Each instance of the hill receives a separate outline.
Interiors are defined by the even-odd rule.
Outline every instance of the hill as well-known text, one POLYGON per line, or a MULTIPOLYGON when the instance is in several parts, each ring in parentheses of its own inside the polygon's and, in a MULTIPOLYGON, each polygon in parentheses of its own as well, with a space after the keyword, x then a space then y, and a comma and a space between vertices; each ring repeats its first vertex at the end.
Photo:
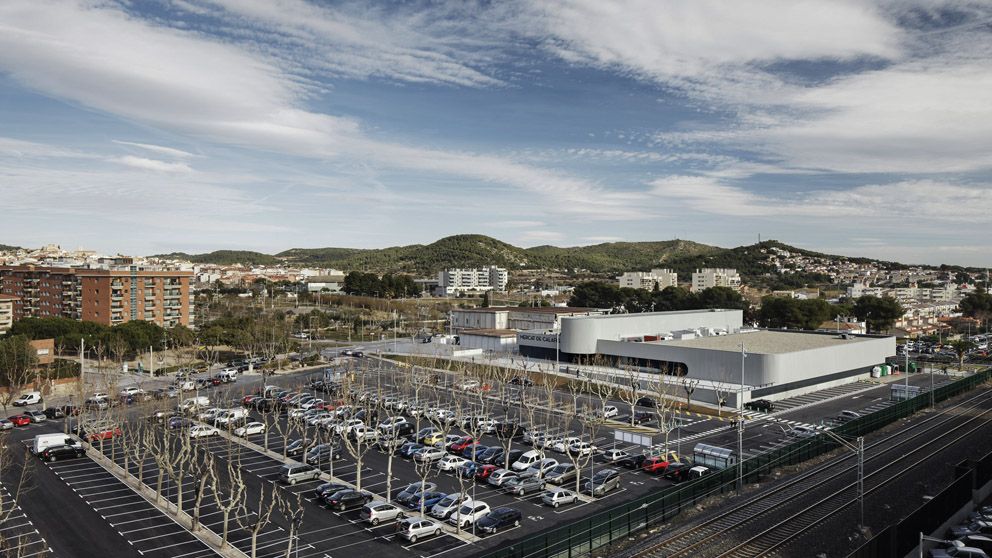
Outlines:
POLYGON ((191 254, 179 252, 149 256, 153 258, 187 260, 194 263, 211 263, 221 265, 232 265, 236 264, 253 265, 277 265, 283 262, 274 256, 258 252, 250 251, 219 250, 213 252, 201 254, 191 254))
POLYGON ((0 244, 0 252, 13 251, 20 250, 21 248, 17 246, 8 245, 2 244, 0 244))
MULTIPOLYGON (((203 254, 172 253, 157 257, 183 259, 199 263, 234 264, 284 264, 317 267, 331 267, 347 271, 385 272, 430 275, 447 268, 496 265, 510 269, 584 270, 597 274, 614 275, 625 271, 648 270, 654 267, 671 268, 686 280, 695 269, 706 267, 727 267, 737 269, 747 283, 764 284, 771 287, 784 288, 824 282, 828 279, 819 274, 809 274, 799 270, 786 276, 779 274, 769 260, 770 251, 777 248, 795 254, 837 262, 867 263, 874 260, 823 254, 790 246, 773 240, 728 249, 682 240, 647 242, 617 242, 575 247, 538 246, 524 249, 484 235, 466 234, 446 237, 428 245, 416 244, 378 249, 329 248, 294 248, 272 255, 257 252, 224 250, 203 254)), ((906 266, 892 262, 877 262, 881 268, 896 269, 906 266)))

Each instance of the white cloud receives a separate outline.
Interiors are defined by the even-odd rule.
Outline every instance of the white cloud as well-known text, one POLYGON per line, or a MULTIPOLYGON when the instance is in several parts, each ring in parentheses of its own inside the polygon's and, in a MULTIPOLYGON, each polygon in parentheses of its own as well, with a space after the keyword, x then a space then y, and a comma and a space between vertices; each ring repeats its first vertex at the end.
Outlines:
POLYGON ((397 4, 388 9, 374 4, 327 6, 301 0, 206 0, 201 6, 221 9, 220 19, 239 18, 263 36, 263 43, 279 42, 290 43, 292 61, 337 75, 355 78, 381 77, 408 82, 433 82, 465 86, 489 86, 502 83, 484 71, 497 45, 489 42, 472 22, 478 21, 477 7, 470 4, 440 4, 407 8, 397 4))
POLYGON ((43 143, 28 141, 7 137, 0 137, 0 156, 19 158, 45 158, 49 157, 60 158, 78 158, 83 159, 96 157, 96 155, 69 148, 43 143))
POLYGON ((116 144, 135 147, 155 153, 181 159, 198 157, 198 155, 182 150, 170 147, 151 144, 119 140, 111 140, 116 144))
POLYGON ((189 173, 194 171, 188 164, 181 162, 169 162, 128 155, 121 157, 111 159, 109 161, 137 169, 159 172, 182 173, 189 173))
POLYGON ((673 176, 652 181, 652 193, 670 202, 679 203, 699 212, 721 215, 744 217, 788 216, 792 217, 828 219, 838 222, 859 218, 873 218, 883 220, 891 224, 903 224, 939 221, 943 223, 964 222, 978 224, 992 223, 992 197, 989 193, 992 186, 986 184, 974 185, 953 184, 934 180, 918 180, 858 186, 853 188, 832 190, 792 191, 776 196, 757 194, 738 186, 728 185, 713 177, 673 176))
POLYGON ((560 232, 544 230, 532 230, 530 231, 526 231, 518 236, 518 241, 525 246, 550 243, 559 242, 565 239, 565 235, 560 232))
POLYGON ((635 75, 677 86, 695 94, 714 99, 753 102, 755 97, 772 98, 788 86, 778 78, 762 69, 764 65, 791 60, 849 60, 867 56, 893 58, 900 54, 900 32, 872 6, 862 2, 825 0, 786 0, 731 2, 712 0, 679 1, 625 0, 606 2, 595 0, 574 0, 565 4, 537 1, 535 24, 551 37, 551 49, 566 60, 626 71, 635 75))

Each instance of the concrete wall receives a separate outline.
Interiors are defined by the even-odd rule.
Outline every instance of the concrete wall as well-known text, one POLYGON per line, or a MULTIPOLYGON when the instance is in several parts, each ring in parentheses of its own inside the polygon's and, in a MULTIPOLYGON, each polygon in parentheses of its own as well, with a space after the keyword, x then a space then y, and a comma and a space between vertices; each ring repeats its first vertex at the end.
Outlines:
POLYGON ((468 348, 475 348, 500 352, 513 352, 516 347, 516 337, 501 337, 481 335, 475 335, 464 333, 459 334, 459 343, 461 347, 468 348))
POLYGON ((598 345, 599 340, 616 340, 623 337, 650 335, 688 329, 703 328, 725 329, 731 331, 738 331, 743 325, 743 311, 739 310, 707 310, 610 315, 586 317, 562 317, 561 322, 561 335, 560 348, 562 352, 578 355, 592 355, 599 352, 598 345))

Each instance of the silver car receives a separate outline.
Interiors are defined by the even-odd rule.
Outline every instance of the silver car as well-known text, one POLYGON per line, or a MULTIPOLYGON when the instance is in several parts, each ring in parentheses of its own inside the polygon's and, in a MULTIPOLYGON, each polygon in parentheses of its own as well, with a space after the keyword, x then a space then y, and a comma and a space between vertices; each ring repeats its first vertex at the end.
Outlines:
POLYGON ((441 520, 447 520, 460 506, 473 502, 470 496, 456 494, 448 495, 430 509, 429 515, 441 520))
POLYGON ((526 477, 518 477, 507 480, 502 487, 506 492, 514 494, 518 496, 523 496, 528 493, 540 491, 544 489, 545 485, 545 481, 535 476, 530 476, 526 477))
POLYGON ((405 514, 403 509, 391 503, 380 501, 375 501, 363 506, 359 516, 373 526, 377 526, 382 522, 403 518, 405 514))
POLYGON ((416 517, 413 517, 404 519, 397 523, 397 535, 415 544, 418 539, 430 536, 438 536, 442 531, 441 526, 433 521, 428 519, 423 519, 416 517))

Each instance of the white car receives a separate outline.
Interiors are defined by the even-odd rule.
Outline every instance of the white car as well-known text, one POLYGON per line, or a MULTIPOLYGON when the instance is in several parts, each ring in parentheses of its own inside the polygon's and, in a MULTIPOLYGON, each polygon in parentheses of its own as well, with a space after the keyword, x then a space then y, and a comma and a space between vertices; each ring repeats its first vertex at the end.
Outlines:
POLYGON ((357 426, 352 429, 349 434, 353 439, 367 443, 375 442, 379 436, 379 431, 363 425, 361 426, 357 426))
POLYGON ((335 428, 335 432, 339 435, 347 435, 351 433, 355 428, 359 427, 364 426, 364 422, 359 419, 350 419, 346 421, 336 425, 335 428))
POLYGON ((123 389, 119 393, 119 395, 124 397, 131 396, 139 395, 144 393, 144 390, 137 387, 128 387, 123 389))
POLYGON ((482 501, 476 501, 462 505, 456 512, 452 514, 448 521, 452 525, 465 529, 472 526, 477 520, 488 514, 491 510, 489 505, 482 501))
POLYGON ((249 435, 265 433, 266 428, 265 424, 258 422, 249 422, 249 423, 234 430, 234 434, 241 437, 245 437, 249 435))
POLYGON ((449 455, 440 460, 438 464, 439 470, 445 472, 454 472, 463 464, 469 461, 461 456, 449 455))
POLYGON ((568 448, 569 455, 576 455, 584 457, 589 456, 596 452, 599 449, 594 445, 588 442, 579 442, 571 444, 568 448))
POLYGON ((619 416, 619 410, 616 406, 608 405, 603 407, 603 418, 613 418, 619 416))
POLYGON ((407 422, 406 418, 401 416, 393 416, 395 417, 390 417, 381 422, 377 427, 381 430, 392 429, 399 425, 407 422))
POLYGON ((605 450, 603 454, 604 459, 612 463, 619 461, 631 455, 630 453, 624 450, 611 449, 609 450, 605 450))
POLYGON ((559 453, 565 453, 568 448, 572 445, 577 443, 581 441, 581 439, 577 437, 565 437, 557 440, 550 445, 551 449, 559 453))
POLYGON ((191 438, 195 438, 215 436, 219 435, 219 431, 216 427, 200 425, 193 425, 189 430, 189 435, 191 438))
POLYGON ((460 391, 474 391, 480 389, 480 383, 476 381, 466 381, 456 385, 455 388, 460 391))

